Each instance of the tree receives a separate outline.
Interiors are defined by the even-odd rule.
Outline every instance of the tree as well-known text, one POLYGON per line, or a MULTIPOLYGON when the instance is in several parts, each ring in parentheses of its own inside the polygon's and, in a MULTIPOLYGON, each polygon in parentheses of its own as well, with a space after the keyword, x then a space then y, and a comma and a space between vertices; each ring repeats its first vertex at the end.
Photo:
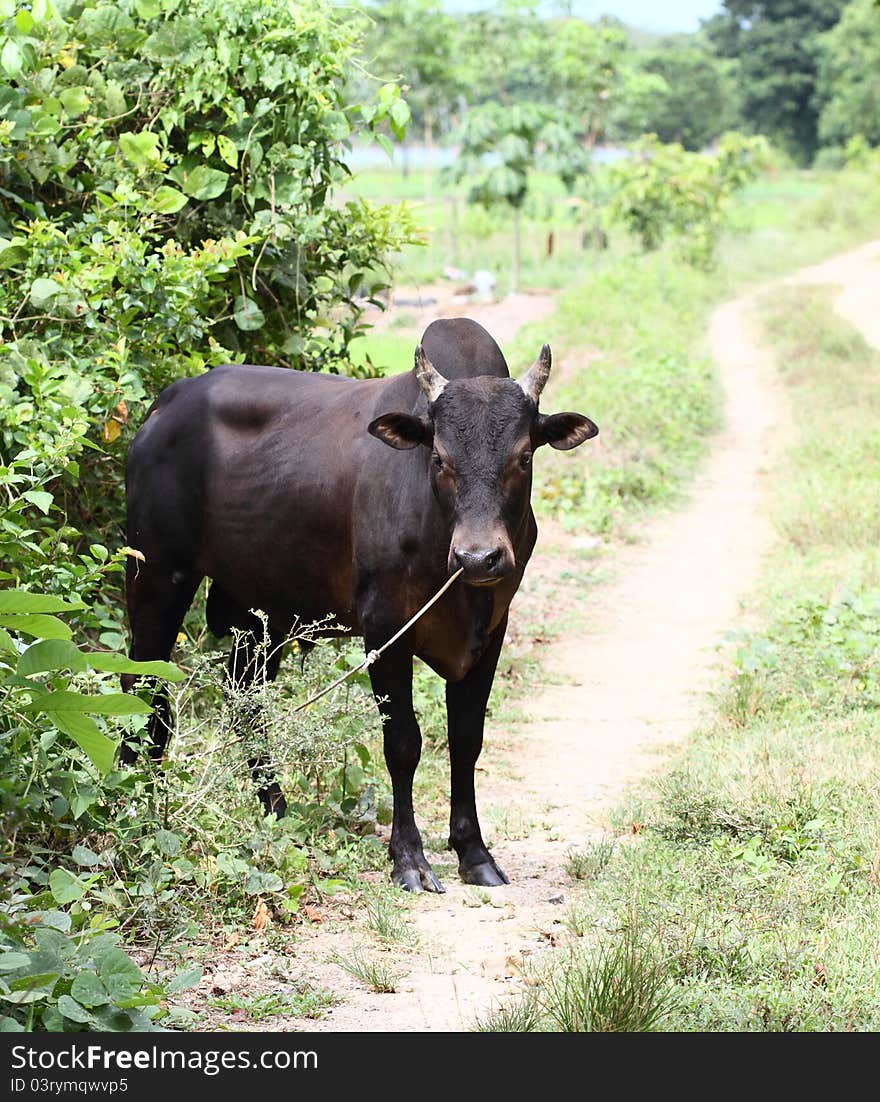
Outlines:
POLYGON ((653 135, 648 135, 633 147, 634 156, 617 162, 610 170, 615 189, 609 210, 610 217, 638 237, 645 252, 657 249, 667 237, 672 237, 684 259, 696 266, 705 268, 711 265, 722 224, 723 211, 729 197, 757 174, 765 163, 768 153, 766 141, 760 137, 746 137, 732 132, 723 136, 714 155, 686 151, 677 143, 663 144, 653 135))
POLYGON ((456 36, 456 64, 455 73, 460 97, 470 107, 490 102, 511 103, 540 102, 545 96, 546 74, 542 71, 541 59, 548 32, 548 22, 539 18, 532 0, 502 0, 502 2, 460 16, 456 36))
POLYGON ((816 151, 818 140, 818 112, 815 100, 818 61, 820 50, 819 35, 835 25, 844 6, 844 0, 725 0, 723 13, 705 23, 707 33, 722 56, 739 59, 743 92, 743 115, 750 127, 786 148, 802 163, 809 163, 816 151))
POLYGON ((587 171, 589 158, 571 131, 554 119, 554 113, 544 106, 532 103, 518 103, 508 107, 498 104, 488 103, 470 110, 458 134, 460 152, 448 175, 455 181, 469 180, 468 201, 486 207, 507 206, 513 213, 513 249, 510 291, 516 293, 519 282, 521 234, 521 211, 529 192, 531 177, 540 162, 542 169, 557 174, 570 189, 577 176, 587 171))
POLYGON ((819 69, 817 100, 820 106, 819 137, 823 144, 843 145, 852 137, 861 134, 872 144, 880 146, 880 7, 872 0, 853 0, 845 9, 839 22, 819 39, 819 69))
MULTIPOLYGON (((416 125, 421 128, 427 148, 432 148, 438 120, 448 115, 456 101, 459 91, 456 69, 456 23, 437 0, 376 0, 364 9, 368 22, 364 38, 363 52, 368 67, 386 81, 400 81, 405 87, 407 104, 412 111, 416 125)), ((426 170, 426 189, 429 185, 430 175, 426 170)))
POLYGON ((724 61, 699 42, 678 39, 669 41, 639 54, 637 60, 642 69, 663 79, 665 87, 657 92, 649 104, 645 120, 645 130, 656 134, 663 142, 680 142, 687 150, 700 150, 733 125, 735 118, 732 83, 727 69, 731 63, 724 61))

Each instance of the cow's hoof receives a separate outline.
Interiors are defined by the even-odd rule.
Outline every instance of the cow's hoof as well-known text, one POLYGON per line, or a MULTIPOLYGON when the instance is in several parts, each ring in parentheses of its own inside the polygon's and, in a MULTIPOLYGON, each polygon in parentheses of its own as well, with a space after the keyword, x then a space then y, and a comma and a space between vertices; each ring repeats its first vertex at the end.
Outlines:
POLYGON ((445 888, 431 869, 423 870, 411 868, 398 872, 393 872, 392 877, 393 883, 404 890, 412 892, 418 892, 427 891, 440 894, 445 893, 445 888))
POLYGON ((509 884, 509 880, 500 868, 493 861, 487 861, 468 868, 460 867, 459 872, 462 881, 468 884, 489 887, 509 884))

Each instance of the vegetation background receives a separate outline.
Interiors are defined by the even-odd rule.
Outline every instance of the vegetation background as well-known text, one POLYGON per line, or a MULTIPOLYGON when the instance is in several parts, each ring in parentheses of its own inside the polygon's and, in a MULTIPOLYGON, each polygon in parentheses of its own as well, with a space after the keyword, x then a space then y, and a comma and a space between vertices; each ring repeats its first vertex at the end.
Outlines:
MULTIPOLYGON (((309 685, 354 662, 357 647, 320 648, 299 677, 262 696, 268 737, 294 795, 287 820, 264 820, 241 777, 248 751, 225 737, 248 705, 223 692, 222 659, 195 608, 172 664, 128 661, 120 571, 133 550, 122 537, 124 453, 155 395, 172 380, 233 360, 366 375, 408 368, 413 343, 390 328, 373 335, 369 326, 391 290, 491 270, 498 291, 557 290, 548 330, 558 354, 592 345, 602 352, 590 371, 591 414, 610 429, 597 464, 549 464, 535 488, 539 509, 567 524, 619 539, 645 509, 676 500, 717 422, 720 397, 700 341, 709 308, 741 283, 785 271, 868 235, 880 222, 880 11, 873 0, 732 0, 696 34, 655 37, 607 17, 592 23, 572 17, 568 6, 507 2, 452 16, 437 0, 376 0, 357 10, 314 0, 276 4, 262 0, 0 0, 0 751, 0 996, 3 1030, 138 1030, 199 1024, 174 998, 198 980, 206 951, 248 929, 289 939, 309 905, 384 864, 374 825, 387 817, 388 795, 364 683, 300 718, 291 710, 309 685), (168 679, 178 708, 176 752, 159 768, 116 769, 119 741, 139 737, 150 711, 149 698, 116 691, 122 671, 168 679)), ((708 846, 720 886, 732 861, 754 883, 781 884, 773 870, 821 867, 827 879, 809 888, 839 910, 870 890, 871 838, 851 838, 841 823, 876 810, 868 794, 852 797, 833 768, 818 787, 730 808, 725 779, 669 781, 654 851, 645 857, 637 892, 670 897, 669 861, 702 863, 708 846)), ((868 738, 847 709, 876 705, 877 577, 857 563, 851 591, 828 598, 816 574, 764 634, 743 643, 723 738, 761 716, 762 732, 801 721, 845 679, 848 691, 836 714, 851 746, 868 738)), ((787 987, 772 926, 754 941, 742 934, 735 968, 727 951, 682 949, 660 977, 689 986, 686 1027, 874 1028, 876 980, 839 1015, 808 1014, 787 987), (757 968, 773 1011, 757 1019, 730 1009, 757 968)), ((835 342, 821 302, 809 303, 822 389, 847 365, 857 390, 872 367, 866 350, 835 342)), ((304 982, 252 1013, 321 1013, 331 997, 304 982)), ((840 428, 851 444, 845 470, 877 473, 876 442, 859 419, 840 428)), ((439 742, 440 687, 420 674, 416 697, 429 740, 439 742)), ((786 521, 826 555, 829 542, 813 512, 793 508, 786 521)), ((779 341, 794 341, 799 307, 784 303, 769 322, 779 341)), ((874 515, 869 490, 843 479, 854 513, 874 515)), ((577 374, 566 385, 575 406, 584 383, 577 374)), ((869 930, 852 921, 854 955, 869 930)), ((809 426, 821 407, 805 402, 809 426)))

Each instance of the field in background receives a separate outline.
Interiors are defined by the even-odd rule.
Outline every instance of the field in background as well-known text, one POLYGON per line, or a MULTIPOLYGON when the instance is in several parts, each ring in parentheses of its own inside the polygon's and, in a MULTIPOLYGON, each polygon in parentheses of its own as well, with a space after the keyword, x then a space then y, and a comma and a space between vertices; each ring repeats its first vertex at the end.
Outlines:
MULTIPOLYGON (((868 175, 788 172, 760 178, 732 200, 715 267, 706 273, 683 262, 672 243, 654 253, 642 253, 622 234, 611 235, 608 249, 581 248, 582 227, 554 181, 540 178, 525 212, 522 291, 557 288, 557 309, 549 319, 524 328, 504 350, 515 372, 528 363, 545 340, 553 345, 555 367, 548 402, 588 413, 602 428, 598 446, 564 455, 547 450, 536 467, 538 512, 601 536, 622 534, 644 509, 675 500, 703 452, 708 434, 718 425, 719 396, 705 349, 705 329, 710 309, 743 286, 796 269, 870 235, 880 224, 880 185, 868 175), (554 233, 554 256, 540 255, 549 233, 554 233)), ((396 288, 430 290, 445 268, 484 267, 499 274, 498 297, 503 296, 511 246, 511 216, 466 206, 462 189, 447 188, 436 172, 431 178, 432 201, 418 207, 429 233, 427 248, 410 247, 398 258, 396 288)), ((393 372, 410 369, 414 339, 406 306, 393 309, 379 330, 352 344, 354 359, 393 372)), ((424 193, 424 173, 371 170, 355 175, 351 186, 363 195, 390 201, 424 193)))

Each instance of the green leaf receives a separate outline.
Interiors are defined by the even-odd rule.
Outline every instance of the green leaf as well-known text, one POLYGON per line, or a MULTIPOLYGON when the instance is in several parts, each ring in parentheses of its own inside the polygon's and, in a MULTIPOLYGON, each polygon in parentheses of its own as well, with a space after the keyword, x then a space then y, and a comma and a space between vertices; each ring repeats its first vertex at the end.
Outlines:
POLYGON ((15 14, 16 4, 16 0, 0 0, 0 19, 10 18, 15 14))
POLYGON ((89 971, 83 971, 73 980, 70 993, 75 1000, 85 1007, 92 1008, 105 1005, 110 1001, 108 994, 98 976, 89 971))
POLYGON ((265 316, 262 311, 253 300, 244 296, 239 296, 235 298, 233 318, 238 328, 244 331, 251 331, 259 329, 265 324, 265 316))
POLYGON ((403 100, 397 100, 392 105, 390 111, 390 125, 393 133, 399 141, 403 141, 406 135, 406 129, 411 117, 410 109, 407 103, 403 100))
POLYGON ((72 923, 71 916, 65 912, 57 910, 46 910, 44 911, 32 912, 32 917, 39 919, 40 927, 59 932, 65 933, 69 932, 72 923))
POLYGON ((24 1032, 24 1026, 20 1024, 14 1019, 3 1014, 0 1018, 0 1033, 9 1032, 24 1032))
POLYGON ((71 629, 55 616, 4 614, 2 616, 2 623, 5 628, 35 637, 46 639, 70 639, 72 635, 71 629))
POLYGON ((25 247, 15 244, 11 244, 0 251, 0 270, 5 270, 14 267, 23 263, 28 259, 28 251, 25 247))
POLYGON ((286 897, 283 901, 283 909, 289 913, 293 914, 298 911, 300 898, 305 888, 303 884, 291 885, 287 888, 286 897))
POLYGON ((43 974, 25 976, 11 982, 9 992, 5 994, 0 994, 0 998, 15 1005, 25 1005, 46 999, 51 995, 56 983, 60 977, 58 973, 41 973, 43 974))
POLYGON ((70 810, 72 815, 75 820, 80 818, 96 801, 98 797, 98 793, 97 789, 90 785, 79 783, 75 791, 70 794, 70 810))
POLYGON ((238 167, 238 151, 233 141, 225 135, 217 135, 217 147, 220 155, 224 162, 234 169, 238 167))
POLYGON ((59 1011, 66 1018, 79 1024, 85 1024, 91 1021, 91 1014, 87 1009, 68 995, 63 995, 58 998, 57 1006, 59 1011))
POLYGON ((90 100, 87 91, 84 87, 75 86, 64 89, 58 96, 67 114, 72 117, 77 117, 83 114, 90 106, 90 100))
POLYGON ((169 186, 160 186, 152 196, 149 204, 151 210, 161 214, 174 214, 188 202, 188 197, 178 190, 169 186))
POLYGON ((160 0, 136 0, 136 9, 141 19, 146 20, 156 18, 161 12, 161 5, 160 0))
POLYGON ((114 1002, 130 999, 143 984, 143 977, 140 969, 123 950, 114 947, 105 954, 99 966, 99 978, 114 1002))
POLYGON ((280 892, 284 886, 282 879, 276 873, 264 872, 255 868, 251 868, 246 878, 245 885, 245 891, 249 894, 259 894, 265 892, 280 892))
POLYGON ((205 38, 198 21, 193 17, 181 17, 167 22, 148 37, 143 48, 146 56, 155 61, 185 64, 198 60, 205 46, 205 38))
POLYGON ((199 165, 185 177, 182 184, 184 192, 197 200, 211 200, 220 196, 225 189, 229 178, 229 174, 205 165, 199 165))
POLYGON ((130 694, 121 692, 89 695, 69 690, 50 692, 33 692, 30 705, 25 706, 27 710, 51 712, 55 715, 62 714, 79 714, 83 713, 118 716, 139 715, 148 715, 152 712, 149 704, 130 694))
POLYGON ((179 972, 170 983, 167 989, 169 994, 176 994, 180 992, 196 986, 201 979, 203 974, 203 967, 200 965, 183 972, 179 972))
POLYGON ((25 953, 13 951, 0 953, 0 972, 5 972, 14 971, 27 966, 31 963, 30 956, 25 953))
POLYGON ((6 630, 0 627, 0 652, 10 654, 14 654, 18 653, 18 648, 12 638, 6 630))
POLYGON ((100 856, 84 846, 80 845, 76 845, 73 849, 71 855, 73 859, 78 865, 86 867, 93 867, 101 862, 100 856))
POLYGON ((138 661, 128 658, 122 654, 111 652, 101 653, 94 652, 83 655, 89 667, 98 671, 116 673, 127 673, 158 677, 168 681, 177 682, 185 679, 186 674, 172 663, 157 660, 153 661, 138 661))
MULTIPOLYGON (((112 770, 118 743, 100 731, 95 722, 87 716, 73 712, 52 713, 47 711, 47 716, 59 730, 68 735, 84 752, 101 775, 104 776, 112 770)), ((83 810, 95 801, 90 799, 84 806, 83 810)), ((75 809, 73 814, 78 817, 75 809)))
POLYGON ((158 149, 159 135, 150 131, 120 133, 118 138, 120 150, 125 158, 137 168, 142 171, 148 167, 150 163, 158 159, 158 149))
POLYGON ((9 613, 13 614, 32 613, 53 613, 79 610, 84 607, 81 603, 75 604, 58 597, 21 590, 14 589, 0 591, 0 615, 9 613))
POLYGON ((107 81, 104 91, 104 97, 107 109, 112 117, 117 117, 123 115, 127 109, 127 101, 122 87, 115 81, 107 81))
POLYGON ((158 850, 162 855, 173 857, 180 853, 182 846, 182 840, 180 836, 175 833, 161 828, 155 835, 158 850))
POLYGON ((37 673, 67 669, 77 672, 87 669, 85 657, 72 641, 60 639, 44 639, 30 645, 19 660, 16 671, 22 678, 37 673))
POLYGON ((49 875, 49 886, 53 897, 59 906, 65 906, 80 899, 87 889, 87 885, 66 869, 56 869, 49 875))
POLYGON ((64 289, 53 279, 38 277, 32 281, 29 295, 32 305, 38 309, 42 308, 58 295, 64 289))
POLYGON ((22 34, 27 35, 34 28, 34 20, 30 12, 23 8, 15 14, 15 23, 17 28, 22 34))
POLYGON ((0 66, 9 77, 16 77, 21 70, 23 61, 21 52, 16 42, 8 38, 0 51, 0 66))
POLYGON ((53 496, 50 492, 33 490, 31 491, 25 491, 21 496, 26 500, 37 506, 44 514, 48 514, 49 509, 53 503, 53 496))

